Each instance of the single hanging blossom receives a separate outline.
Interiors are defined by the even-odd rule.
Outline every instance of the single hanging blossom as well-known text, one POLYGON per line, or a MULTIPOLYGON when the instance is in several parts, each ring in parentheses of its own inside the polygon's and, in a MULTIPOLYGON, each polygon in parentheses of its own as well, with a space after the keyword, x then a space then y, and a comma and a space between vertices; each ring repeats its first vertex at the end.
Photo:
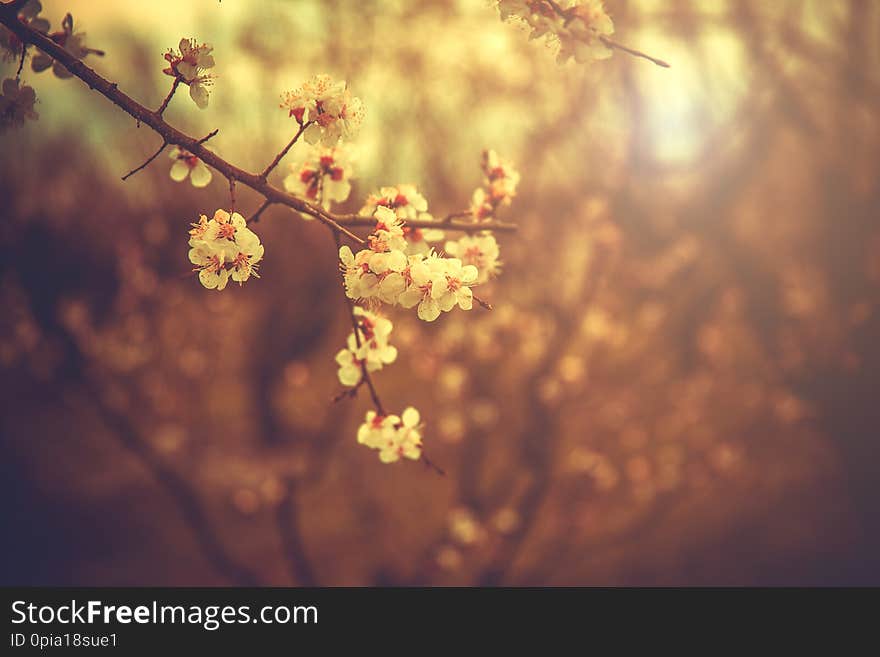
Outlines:
POLYGON ((579 63, 584 63, 594 60, 601 60, 611 57, 613 51, 603 43, 602 38, 611 36, 614 32, 613 22, 606 12, 602 0, 583 0, 569 9, 570 15, 562 29, 556 33, 561 44, 557 60, 561 63, 572 57, 579 63))
MULTIPOLYGON (((85 45, 85 33, 75 31, 72 15, 68 12, 62 22, 62 30, 48 34, 49 38, 77 59, 82 59, 89 54, 104 56, 104 51, 91 48, 85 45)), ((34 55, 31 63, 33 71, 41 72, 51 67, 55 76, 59 78, 68 78, 73 76, 62 63, 55 60, 45 53, 41 52, 34 55)))
POLYGON ((189 242, 190 247, 189 258, 199 273, 200 282, 207 288, 223 290, 230 279, 241 284, 252 276, 259 277, 257 271, 259 263, 263 256, 264 250, 257 235, 247 227, 244 217, 238 213, 229 213, 219 208, 210 221, 205 215, 201 215, 199 222, 192 225, 189 242))
POLYGON ((305 82, 297 89, 283 94, 281 107, 288 110, 288 115, 295 118, 300 125, 309 124, 302 136, 310 145, 320 142, 327 146, 335 146, 340 139, 350 139, 357 135, 365 113, 362 101, 358 98, 353 96, 344 81, 334 81, 328 74, 320 74, 305 82))
POLYGON ((394 415, 382 416, 371 410, 367 412, 364 423, 360 425, 357 435, 358 442, 378 451, 380 460, 384 463, 398 462, 402 457, 417 461, 422 455, 422 446, 420 416, 419 412, 413 407, 407 407, 400 416, 394 415))
POLYGON ((418 218, 419 214, 427 211, 428 204, 424 196, 420 194, 415 186, 410 184, 402 184, 397 186, 383 187, 377 192, 369 195, 360 211, 361 215, 373 215, 379 206, 393 210, 400 220, 412 220, 418 218))
POLYGON ((336 354, 335 360, 339 366, 338 377, 342 385, 354 387, 361 382, 364 367, 371 373, 382 369, 385 365, 393 363, 397 357, 397 349, 387 343, 393 327, 390 321, 358 306, 354 311, 358 327, 358 336, 352 331, 347 340, 347 346, 336 354))
POLYGON ((36 97, 34 89, 26 85, 20 85, 19 80, 8 78, 2 81, 2 95, 0 95, 0 133, 11 127, 21 127, 27 119, 36 120, 38 115, 34 108, 36 97))
MULTIPOLYGON (((324 147, 316 144, 300 162, 291 165, 291 172, 284 180, 285 189, 289 192, 312 201, 320 199, 325 209, 329 209, 331 202, 341 203, 347 199, 351 190, 351 180, 355 175, 352 163, 353 158, 351 149, 343 144, 332 147, 324 147)), ((302 215, 307 219, 314 219, 310 216, 302 215)))
POLYGON ((499 273, 501 269, 499 258, 500 252, 498 244, 493 234, 487 230, 475 235, 466 235, 454 241, 447 241, 444 249, 447 254, 460 260, 465 264, 475 266, 478 272, 476 284, 484 283, 499 273))
POLYGON ((206 70, 214 67, 215 61, 212 54, 213 48, 210 44, 198 44, 196 40, 184 38, 179 41, 179 51, 170 50, 163 56, 169 65, 163 72, 189 86, 191 98, 201 110, 208 106, 209 89, 215 78, 214 74, 205 72, 206 70))
MULTIPOLYGON (((29 0, 18 10, 17 19, 24 25, 43 34, 49 33, 50 25, 49 21, 37 16, 43 8, 38 0, 29 0)), ((4 26, 0 24, 0 48, 3 61, 12 61, 22 56, 22 49, 26 46, 14 33, 4 26)))
POLYGON ((170 170, 170 177, 177 182, 183 182, 188 176, 193 187, 199 188, 206 187, 210 182, 212 178, 212 172, 203 161, 193 154, 179 146, 174 147, 169 156, 174 162, 170 170))

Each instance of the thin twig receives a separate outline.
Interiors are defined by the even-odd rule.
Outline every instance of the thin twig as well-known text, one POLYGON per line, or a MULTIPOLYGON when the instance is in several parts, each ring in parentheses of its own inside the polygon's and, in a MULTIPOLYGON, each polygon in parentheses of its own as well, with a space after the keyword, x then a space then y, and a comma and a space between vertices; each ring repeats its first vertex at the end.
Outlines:
POLYGON ((18 68, 16 74, 16 80, 20 80, 21 72, 22 72, 26 56, 27 49, 27 45, 24 43, 22 43, 20 60, 18 68))
POLYGON ((160 106, 156 111, 157 116, 161 117, 170 102, 176 91, 181 81, 180 78, 175 78, 171 88, 168 94, 165 98, 160 106))
POLYGON ((198 140, 197 144, 203 144, 218 134, 219 130, 220 129, 215 129, 207 135, 199 140, 198 140))
POLYGON ((488 302, 475 295, 471 295, 473 296, 473 300, 477 302, 480 306, 489 311, 493 310, 493 306, 488 302))
POLYGON ((670 64, 663 60, 656 58, 636 49, 633 49, 618 43, 605 36, 601 35, 600 34, 599 39, 608 48, 622 51, 636 57, 645 59, 663 68, 671 68, 670 64))
POLYGON ((345 399, 350 398, 355 398, 357 395, 357 391, 363 383, 363 378, 354 387, 344 390, 339 393, 332 398, 332 403, 337 403, 345 399))
POLYGON ((162 153, 168 145, 164 140, 163 142, 157 151, 148 158, 147 160, 137 167, 130 171, 121 178, 124 181, 136 173, 144 169, 162 153))
POLYGON ((423 449, 421 454, 420 459, 428 468, 433 470, 437 473, 442 476, 446 475, 445 471, 426 456, 423 449))
POLYGON ((272 203, 271 201, 265 200, 250 218, 249 221, 250 223, 254 223, 258 222, 262 214, 272 203))
POLYGON ((308 121, 302 124, 301 124, 299 129, 291 140, 276 156, 273 160, 260 175, 261 178, 266 179, 271 172, 271 171, 275 169, 283 158, 289 151, 306 129, 312 122, 308 121))
POLYGON ((229 186, 230 204, 230 213, 234 213, 235 211, 236 198, 235 187, 235 178, 230 176, 228 179, 229 186))

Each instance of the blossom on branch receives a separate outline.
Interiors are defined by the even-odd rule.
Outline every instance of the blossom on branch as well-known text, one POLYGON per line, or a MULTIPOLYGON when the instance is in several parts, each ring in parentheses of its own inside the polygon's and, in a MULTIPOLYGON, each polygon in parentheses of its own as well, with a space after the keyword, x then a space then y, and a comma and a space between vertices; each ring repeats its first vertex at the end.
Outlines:
POLYGON ((483 283, 500 273, 501 265, 499 258, 500 252, 498 244, 493 234, 487 230, 475 235, 465 235, 457 240, 447 241, 445 245, 445 252, 449 255, 460 259, 463 263, 475 266, 478 272, 476 283, 483 283))
POLYGON ((498 5, 501 19, 505 21, 521 20, 531 28, 530 39, 545 36, 559 45, 557 58, 560 64, 573 57, 579 64, 611 57, 612 49, 602 41, 614 33, 614 25, 607 13, 601 0, 556 1, 544 0, 499 0, 498 5))
MULTIPOLYGON (((348 197, 351 190, 350 181, 354 176, 352 151, 346 146, 341 144, 334 147, 327 147, 316 145, 297 163, 291 164, 291 173, 284 179, 284 187, 288 192, 312 201, 320 200, 324 208, 329 208, 332 202, 343 203, 348 197)), ((307 215, 302 215, 309 220, 313 218, 307 215)))
POLYGON ((476 220, 481 220, 493 217, 499 207, 509 205, 516 194, 516 190, 520 180, 520 174, 510 163, 499 157, 494 150, 485 150, 482 156, 481 166, 484 175, 483 186, 475 190, 472 198, 471 213, 476 220))
POLYGON ((393 326, 389 320, 360 307, 355 307, 353 312, 358 326, 358 334, 356 338, 354 331, 349 334, 346 347, 337 353, 335 359, 339 366, 338 377, 341 383, 346 386, 355 387, 362 381, 363 367, 370 373, 383 369, 384 365, 393 363, 397 357, 397 349, 387 343, 393 326))
POLYGON ((560 49, 558 55, 558 61, 563 62, 570 58, 574 58, 576 62, 581 63, 610 58, 613 51, 603 43, 600 37, 610 37, 614 32, 613 22, 606 12, 601 0, 587 0, 572 7, 570 19, 566 21, 565 27, 557 33, 560 43, 560 49))
POLYGON ((534 39, 545 35, 549 33, 553 34, 563 26, 564 18, 558 14, 552 4, 546 0, 499 0, 498 5, 501 20, 506 21, 520 19, 531 28, 529 38, 534 39))
MULTIPOLYGON (((49 21, 37 16, 43 8, 38 0, 29 0, 18 10, 17 19, 24 25, 43 34, 49 33, 50 25, 49 21)), ((0 48, 3 60, 7 61, 16 59, 22 56, 25 45, 14 33, 4 26, 0 24, 0 48)))
POLYGON ((199 279, 203 286, 209 289, 223 290, 230 278, 240 284, 248 280, 249 276, 259 277, 257 271, 264 249, 257 235, 247 227, 244 217, 236 212, 231 214, 219 208, 210 220, 202 214, 198 223, 192 224, 189 242, 189 259, 196 266, 194 270, 199 272, 199 279))
MULTIPOLYGON (((433 249, 432 244, 441 241, 446 237, 444 231, 433 228, 414 228, 404 225, 403 229, 404 237, 406 244, 405 255, 426 255, 433 249)), ((430 221, 434 220, 433 216, 428 213, 419 213, 418 219, 424 221, 430 221)))
POLYGON ((309 124, 302 136, 310 145, 320 142, 327 146, 335 146, 340 139, 350 139, 357 135, 365 113, 363 103, 359 98, 352 96, 345 81, 334 81, 328 74, 318 74, 295 90, 283 93, 281 107, 288 110, 288 115, 295 118, 300 125, 309 124))
POLYGON ((34 89, 26 85, 20 85, 19 81, 11 78, 3 79, 2 88, 2 95, 0 95, 0 133, 8 128, 22 126, 27 119, 36 120, 38 115, 34 108, 36 97, 34 89))
POLYGON ((174 162, 170 170, 170 177, 177 182, 183 182, 188 176, 193 187, 200 188, 207 186, 213 177, 211 171, 203 161, 193 154, 179 146, 175 146, 169 155, 174 162))
POLYGON ((179 51, 170 50, 163 56, 170 65, 162 72, 189 86, 191 98, 199 108, 204 109, 208 106, 209 91, 208 87, 212 85, 215 76, 211 73, 205 73, 206 69, 214 68, 215 62, 212 54, 213 48, 210 44, 198 44, 196 40, 184 38, 179 41, 179 51))
MULTIPOLYGON (((85 33, 75 31, 72 15, 68 12, 62 22, 62 30, 48 34, 49 38, 77 59, 82 59, 89 54, 103 56, 103 51, 90 48, 85 45, 85 33)), ((41 72, 51 67, 55 76, 59 78, 68 78, 73 76, 62 63, 55 60, 49 55, 43 52, 38 52, 33 58, 31 64, 34 72, 41 72)))
POLYGON ((402 220, 418 218, 419 214, 427 211, 428 204, 424 196, 418 192, 417 188, 411 184, 402 184, 397 186, 383 187, 378 192, 370 194, 367 198, 365 204, 359 212, 363 215, 372 215, 379 206, 391 209, 402 220))
POLYGON ((402 457, 418 461, 422 453, 420 414, 414 407, 407 407, 400 416, 394 415, 380 415, 375 411, 371 410, 366 413, 365 420, 360 426, 357 433, 357 439, 359 443, 379 451, 379 458, 384 463, 398 462, 402 457))

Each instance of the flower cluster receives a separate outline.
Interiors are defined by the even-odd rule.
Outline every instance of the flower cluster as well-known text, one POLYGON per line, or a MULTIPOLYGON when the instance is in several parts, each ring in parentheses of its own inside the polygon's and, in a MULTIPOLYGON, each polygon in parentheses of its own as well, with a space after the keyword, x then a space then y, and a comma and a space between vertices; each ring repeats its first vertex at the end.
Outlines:
MULTIPOLYGON (((44 34, 48 33, 50 26, 49 21, 38 16, 42 9, 41 3, 37 0, 29 0, 18 10, 17 17, 22 24, 44 34)), ((13 32, 4 26, 0 25, 0 49, 3 60, 13 60, 22 56, 24 45, 13 32)))
POLYGON ((335 360, 339 366, 338 377, 341 383, 346 386, 355 387, 361 383, 364 366, 369 373, 380 370, 386 365, 394 362, 397 357, 397 349, 387 343, 393 326, 387 318, 381 317, 361 307, 354 307, 354 313, 357 324, 357 336, 353 330, 347 340, 347 346, 336 354, 335 360))
POLYGON ((471 212, 475 220, 481 220, 493 217, 499 207, 509 205, 516 194, 516 189, 520 179, 520 174, 514 169, 510 163, 500 158, 494 150, 487 150, 483 152, 481 166, 484 176, 483 185, 476 189, 472 197, 471 212))
POLYGON ((530 38, 537 38, 545 35, 559 42, 558 59, 560 63, 572 58, 581 63, 608 58, 613 52, 603 41, 614 33, 614 25, 604 8, 602 0, 581 0, 573 2, 551 2, 547 0, 499 0, 498 5, 502 20, 518 19, 524 21, 531 29, 530 38))
POLYGON ((241 284, 251 276, 259 277, 257 272, 258 264, 262 258, 264 250, 257 235, 247 228, 245 220, 239 213, 230 214, 219 208, 210 221, 205 215, 201 215, 199 222, 192 225, 189 242, 189 259, 195 266, 194 271, 199 271, 199 281, 208 289, 224 289, 230 278, 241 284))
POLYGON ((370 301, 377 301, 409 308, 416 306, 419 318, 425 321, 433 321, 443 312, 448 312, 456 306, 464 310, 471 310, 473 296, 470 288, 476 281, 479 274, 475 266, 463 264, 460 259, 443 257, 433 252, 406 255, 407 244, 402 223, 391 208, 378 206, 374 215, 377 220, 376 228, 369 240, 370 247, 354 254, 348 246, 341 247, 339 253, 344 277, 346 294, 349 298, 370 301))
POLYGON ((193 187, 199 188, 207 186, 213 177, 211 171, 203 161, 193 154, 177 145, 169 155, 170 159, 174 161, 170 171, 170 177, 177 182, 183 182, 188 176, 193 187))
POLYGON ((10 127, 17 127, 23 125, 26 119, 37 119, 38 115, 34 108, 36 97, 34 89, 26 85, 20 85, 19 80, 8 78, 2 82, 2 95, 0 95, 0 133, 10 127))
POLYGON ((325 208, 329 208, 331 202, 341 203, 347 199, 351 190, 350 180, 354 177, 353 158, 350 148, 344 145, 326 147, 318 144, 313 146, 303 159, 291 166, 291 172, 284 180, 285 189, 291 193, 310 200, 319 200, 325 208))
POLYGON ((328 146, 333 146, 341 139, 350 139, 356 135, 362 122, 365 110, 361 100, 351 95, 345 81, 334 81, 328 74, 318 74, 297 89, 283 94, 281 107, 288 110, 288 115, 295 118, 299 124, 308 126, 303 133, 304 139, 311 144, 320 142, 328 146))
POLYGON ((169 49, 164 57, 170 66, 162 70, 164 73, 189 86, 191 98, 200 109, 207 108, 209 95, 209 88, 213 83, 214 75, 204 71, 214 67, 215 63, 212 53, 213 47, 208 44, 198 44, 196 40, 184 38, 179 41, 179 52, 169 49))
POLYGON ((398 461, 402 457, 417 460, 421 457, 422 451, 420 415, 414 407, 407 407, 400 416, 394 415, 380 415, 375 411, 371 410, 366 413, 365 421, 359 427, 357 437, 359 443, 379 451, 379 459, 384 463, 390 463, 398 461))
MULTIPOLYGON (((89 54, 103 56, 104 52, 85 46, 85 33, 75 31, 72 15, 68 12, 62 22, 62 30, 48 34, 49 38, 77 59, 82 59, 89 54)), ((72 75, 63 64, 55 60, 48 54, 39 51, 33 58, 31 63, 33 71, 41 72, 51 67, 55 76, 59 78, 68 78, 72 75)))

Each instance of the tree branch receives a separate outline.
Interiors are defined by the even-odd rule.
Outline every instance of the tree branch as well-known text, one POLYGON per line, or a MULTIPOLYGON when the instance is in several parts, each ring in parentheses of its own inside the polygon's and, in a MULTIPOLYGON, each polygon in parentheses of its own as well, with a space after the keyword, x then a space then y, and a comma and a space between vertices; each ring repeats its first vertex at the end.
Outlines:
MULTIPOLYGON (((439 220, 417 220, 408 219, 403 223, 410 228, 428 228, 443 229, 471 233, 489 230, 500 232, 512 232, 517 230, 518 226, 514 223, 498 221, 490 221, 476 222, 469 220, 460 220, 455 217, 462 216, 457 213, 439 220)), ((377 220, 373 217, 355 214, 339 214, 334 216, 341 225, 353 227, 375 227, 377 220)))
MULTIPOLYGON (((366 242, 345 227, 375 225, 375 219, 353 215, 336 216, 317 206, 271 185, 259 174, 250 173, 232 164, 206 148, 197 140, 168 124, 159 113, 150 110, 118 89, 118 85, 104 78, 45 35, 18 21, 16 12, 7 5, 0 5, 0 22, 16 34, 23 43, 32 44, 65 66, 71 74, 105 97, 139 122, 148 126, 160 135, 167 144, 180 146, 193 154, 228 179, 233 179, 261 194, 267 201, 283 205, 318 219, 336 233, 345 235, 354 242, 362 245, 366 242)), ((479 225, 414 221, 409 224, 414 227, 434 227, 468 231, 488 229, 499 230, 513 230, 512 225, 500 225, 495 222, 485 222, 479 225)))

